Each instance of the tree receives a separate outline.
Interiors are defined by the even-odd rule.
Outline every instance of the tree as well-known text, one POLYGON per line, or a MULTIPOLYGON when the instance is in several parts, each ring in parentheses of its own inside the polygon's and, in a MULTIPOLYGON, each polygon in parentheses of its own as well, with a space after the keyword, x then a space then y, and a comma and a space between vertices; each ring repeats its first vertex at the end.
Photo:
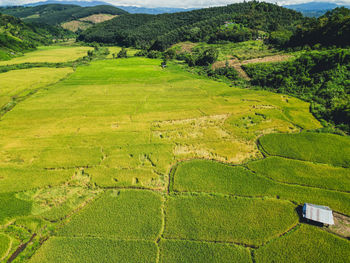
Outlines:
POLYGON ((128 49, 122 48, 120 52, 118 53, 117 58, 127 58, 127 50, 128 49))

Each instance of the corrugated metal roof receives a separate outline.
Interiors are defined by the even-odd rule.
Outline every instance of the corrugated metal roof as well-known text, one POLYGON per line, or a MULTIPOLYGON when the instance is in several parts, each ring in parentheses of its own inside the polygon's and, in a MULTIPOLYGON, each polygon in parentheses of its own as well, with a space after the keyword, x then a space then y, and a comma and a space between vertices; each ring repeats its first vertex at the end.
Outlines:
POLYGON ((313 204, 305 203, 303 209, 303 217, 314 221, 319 222, 326 224, 333 225, 334 221, 332 211, 329 207, 325 206, 317 205, 313 204))

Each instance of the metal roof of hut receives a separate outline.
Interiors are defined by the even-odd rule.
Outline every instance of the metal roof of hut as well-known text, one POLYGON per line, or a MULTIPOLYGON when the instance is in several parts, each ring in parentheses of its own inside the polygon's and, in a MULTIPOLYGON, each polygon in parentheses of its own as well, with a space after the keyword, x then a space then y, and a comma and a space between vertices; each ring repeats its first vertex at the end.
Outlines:
POLYGON ((307 219, 325 224, 332 225, 334 225, 334 222, 332 210, 329 207, 325 206, 317 205, 313 204, 305 203, 303 207, 303 217, 307 219))

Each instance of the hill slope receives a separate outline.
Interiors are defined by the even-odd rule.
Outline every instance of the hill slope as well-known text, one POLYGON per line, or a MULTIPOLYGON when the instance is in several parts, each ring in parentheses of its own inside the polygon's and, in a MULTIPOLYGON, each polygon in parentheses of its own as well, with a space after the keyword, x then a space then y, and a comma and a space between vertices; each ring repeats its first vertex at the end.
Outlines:
POLYGON ((95 26, 85 31, 80 35, 79 39, 89 42, 97 41, 107 43, 115 43, 120 45, 133 46, 140 48, 149 47, 153 49, 162 50, 177 42, 188 40, 197 41, 206 41, 227 21, 241 24, 254 30, 259 30, 269 32, 282 28, 291 27, 297 22, 303 19, 302 14, 295 11, 283 8, 276 5, 264 3, 253 2, 235 4, 222 7, 217 7, 172 14, 151 15, 139 14, 122 16, 101 24, 95 26))
POLYGON ((96 14, 103 14, 118 15, 127 14, 127 12, 118 8, 108 5, 102 5, 90 7, 83 7, 75 5, 49 4, 47 5, 43 5, 28 7, 14 7, 0 8, 0 12, 17 17, 29 22, 33 22, 44 23, 52 25, 58 25, 62 23, 90 16, 96 14))
POLYGON ((10 55, 15 53, 33 49, 40 44, 50 44, 53 38, 60 38, 67 33, 62 29, 46 25, 32 24, 25 23, 19 19, 8 15, 4 15, 0 14, 0 60, 7 59, 11 57, 10 55))

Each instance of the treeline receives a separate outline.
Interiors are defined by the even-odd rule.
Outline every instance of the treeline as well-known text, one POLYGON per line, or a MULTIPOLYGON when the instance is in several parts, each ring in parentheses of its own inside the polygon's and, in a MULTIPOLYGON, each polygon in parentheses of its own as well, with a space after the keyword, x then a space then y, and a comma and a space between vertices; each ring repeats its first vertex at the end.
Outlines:
POLYGON ((14 7, 0 8, 0 12, 23 19, 28 22, 44 23, 51 25, 58 25, 62 23, 78 19, 89 16, 95 14, 103 14, 120 15, 127 14, 127 12, 118 8, 112 6, 106 5, 102 5, 90 7, 83 7, 75 5, 50 4, 46 5, 41 5, 33 7, 14 7))
POLYGON ((307 18, 299 25, 297 27, 294 33, 287 30, 280 30, 271 34, 270 39, 271 43, 279 46, 283 48, 295 47, 310 48, 321 46, 327 47, 332 46, 343 47, 350 46, 350 9, 343 7, 329 11, 324 15, 318 18, 307 18))
POLYGON ((222 39, 223 35, 219 33, 221 26, 228 21, 237 24, 241 24, 243 29, 247 28, 256 32, 260 31, 271 32, 282 29, 287 29, 292 30, 293 26, 299 23, 303 20, 302 14, 273 4, 263 3, 259 3, 255 1, 235 4, 224 7, 217 7, 172 14, 150 15, 143 15, 139 14, 131 15, 124 15, 109 21, 100 24, 86 30, 79 37, 80 41, 93 42, 111 43, 124 46, 133 46, 139 48, 150 48, 156 50, 164 50, 173 44, 187 40, 196 42, 201 41, 210 42, 214 42, 222 39))
POLYGON ((324 51, 312 51, 304 54, 294 61, 281 63, 244 65, 244 69, 250 77, 253 85, 275 92, 293 95, 307 101, 311 102, 311 110, 318 119, 325 120, 334 124, 345 131, 350 132, 350 50, 342 49, 324 51))

